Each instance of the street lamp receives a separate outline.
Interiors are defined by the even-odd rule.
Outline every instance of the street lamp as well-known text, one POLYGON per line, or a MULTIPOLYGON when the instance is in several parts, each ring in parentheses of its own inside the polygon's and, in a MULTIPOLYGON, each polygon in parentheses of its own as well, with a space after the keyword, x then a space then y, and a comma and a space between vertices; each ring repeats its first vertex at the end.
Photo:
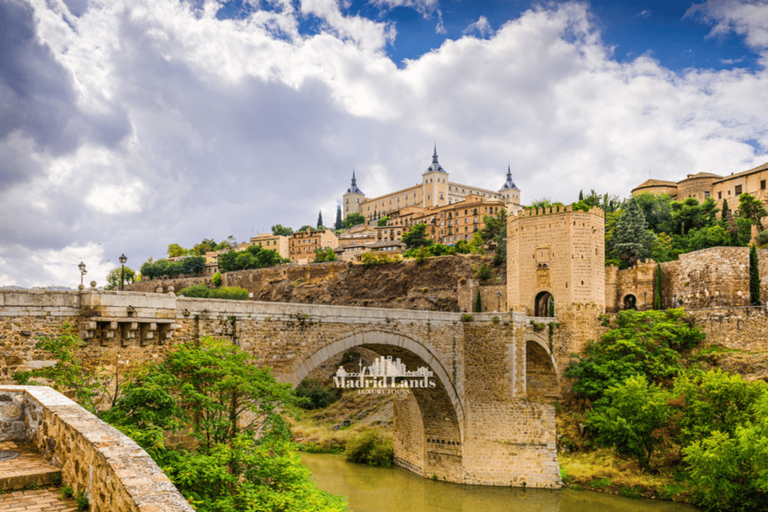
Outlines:
POLYGON ((499 312, 501 311, 500 304, 501 295, 502 295, 500 291, 497 292, 498 303, 497 312, 499 312))
POLYGON ((84 289, 83 278, 86 273, 87 273, 86 266, 82 261, 78 264, 78 268, 81 274, 81 282, 78 288, 79 290, 83 290, 84 289))
POLYGON ((126 257, 123 252, 119 258, 119 260, 121 264, 121 291, 124 291, 124 272, 125 264, 127 261, 127 257, 126 257))

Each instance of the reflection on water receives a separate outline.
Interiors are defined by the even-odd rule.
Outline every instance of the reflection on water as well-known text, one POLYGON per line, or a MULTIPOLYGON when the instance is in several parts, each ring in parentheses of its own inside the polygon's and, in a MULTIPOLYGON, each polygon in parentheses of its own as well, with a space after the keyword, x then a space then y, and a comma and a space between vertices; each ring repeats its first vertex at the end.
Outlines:
POLYGON ((561 491, 460 485, 424 479, 400 468, 388 469, 370 467, 346 462, 341 455, 329 455, 303 454, 303 459, 312 472, 320 488, 332 493, 345 496, 352 510, 356 512, 497 512, 505 511, 526 512, 685 512, 698 510, 690 506, 651 500, 636 500, 594 492, 565 490, 561 491))

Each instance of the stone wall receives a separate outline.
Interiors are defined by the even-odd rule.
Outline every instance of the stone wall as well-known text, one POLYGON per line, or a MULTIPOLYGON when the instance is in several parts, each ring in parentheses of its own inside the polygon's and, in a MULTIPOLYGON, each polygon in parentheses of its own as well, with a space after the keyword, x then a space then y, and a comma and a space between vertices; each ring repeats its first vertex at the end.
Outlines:
POLYGON ((635 298, 635 308, 639 310, 652 309, 655 286, 655 277, 657 265, 653 260, 646 262, 640 262, 636 265, 627 269, 619 269, 614 265, 606 267, 606 277, 605 300, 607 312, 615 312, 625 309, 629 301, 627 300, 630 296, 635 298))
POLYGON ((479 282, 475 279, 464 279, 458 281, 457 290, 457 295, 460 312, 474 312, 478 291, 480 291, 482 312, 503 312, 508 311, 506 296, 507 289, 505 284, 489 285, 481 286, 479 282))
POLYGON ((190 512, 194 510, 148 454, 129 438, 100 420, 72 401, 48 387, 22 386, 0 386, 0 401, 2 414, 14 413, 13 424, 25 426, 11 429, 16 435, 15 439, 30 442, 47 461, 61 469, 63 484, 70 486, 77 492, 87 494, 91 510, 117 512, 190 512))
POLYGON ((714 247, 680 255, 679 260, 662 263, 663 284, 662 289, 662 301, 664 307, 674 307, 678 302, 687 309, 718 307, 749 306, 749 249, 744 247, 714 247))
POLYGON ((687 312, 687 316, 695 321, 702 329, 706 335, 705 343, 725 347, 736 350, 752 352, 768 352, 768 305, 760 307, 741 307, 702 309, 687 312))

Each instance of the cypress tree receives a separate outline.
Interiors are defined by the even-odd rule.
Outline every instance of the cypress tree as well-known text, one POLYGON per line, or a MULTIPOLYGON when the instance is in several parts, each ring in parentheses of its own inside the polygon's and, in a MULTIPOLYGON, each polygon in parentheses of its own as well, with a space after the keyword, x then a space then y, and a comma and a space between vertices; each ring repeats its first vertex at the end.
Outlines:
POLYGON ((317 229, 320 229, 323 224, 322 216, 322 212, 320 210, 317 222, 317 229))
POLYGON ((584 198, 583 190, 580 190, 578 200, 583 202, 584 198))
POLYGON ((478 312, 476 313, 482 312, 482 302, 480 290, 478 288, 478 290, 474 307, 474 312, 478 312))
POLYGON ((660 263, 657 263, 654 296, 653 309, 658 310, 662 310, 662 269, 660 263))
POLYGON ((338 230, 342 229, 342 217, 341 206, 337 204, 337 211, 335 225, 335 229, 338 230))
POLYGON ((760 288, 761 280, 759 274, 759 266, 758 257, 755 245, 753 243, 750 247, 750 256, 749 260, 750 268, 750 304, 759 305, 761 300, 761 292, 760 288))

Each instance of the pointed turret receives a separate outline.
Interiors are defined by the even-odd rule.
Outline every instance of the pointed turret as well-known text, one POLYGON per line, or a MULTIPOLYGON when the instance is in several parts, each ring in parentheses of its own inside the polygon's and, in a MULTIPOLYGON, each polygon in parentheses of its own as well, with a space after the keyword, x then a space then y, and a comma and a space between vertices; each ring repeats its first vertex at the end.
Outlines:
POLYGON ((435 144, 433 156, 431 165, 424 174, 432 172, 436 172, 447 173, 438 162, 438 157, 436 149, 436 144, 435 144))
POLYGON ((519 190, 519 188, 517 187, 512 179, 511 170, 511 165, 508 164, 508 171, 506 176, 506 180, 502 187, 499 191, 502 191, 506 189, 515 189, 519 190))
POLYGON ((347 191, 347 193, 351 193, 362 194, 364 193, 358 188, 356 181, 355 172, 353 168, 353 174, 350 187, 347 191))
POLYGON ((345 219, 352 212, 362 213, 360 203, 366 200, 364 194, 357 185, 355 172, 354 168, 350 186, 343 196, 344 216, 345 219))

